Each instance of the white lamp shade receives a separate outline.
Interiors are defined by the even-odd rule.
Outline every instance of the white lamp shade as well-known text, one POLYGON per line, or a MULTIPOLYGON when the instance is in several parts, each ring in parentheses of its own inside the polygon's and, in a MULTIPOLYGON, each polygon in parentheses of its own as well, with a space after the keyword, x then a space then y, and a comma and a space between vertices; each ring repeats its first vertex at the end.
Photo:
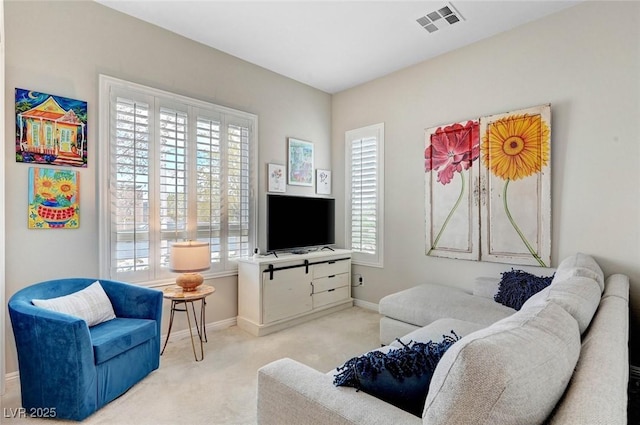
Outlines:
POLYGON ((191 241, 186 242, 178 242, 171 245, 170 252, 170 268, 172 272, 187 273, 193 273, 208 270, 211 264, 209 242, 191 241))

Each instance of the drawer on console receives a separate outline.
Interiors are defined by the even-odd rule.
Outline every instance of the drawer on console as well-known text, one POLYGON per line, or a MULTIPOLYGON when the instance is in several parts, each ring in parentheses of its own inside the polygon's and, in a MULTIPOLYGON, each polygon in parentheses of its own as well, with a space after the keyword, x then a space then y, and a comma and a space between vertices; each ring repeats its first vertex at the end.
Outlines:
POLYGON ((318 278, 313 280, 313 293, 317 293, 341 287, 349 285, 349 273, 343 273, 336 275, 332 275, 325 277, 318 278))
POLYGON ((326 276, 337 275, 343 273, 348 273, 350 266, 350 261, 344 260, 340 260, 336 261, 330 261, 325 263, 315 264, 313 266, 313 279, 326 276))
POLYGON ((313 294, 313 309, 326 305, 345 300, 349 298, 349 286, 343 287, 313 294))

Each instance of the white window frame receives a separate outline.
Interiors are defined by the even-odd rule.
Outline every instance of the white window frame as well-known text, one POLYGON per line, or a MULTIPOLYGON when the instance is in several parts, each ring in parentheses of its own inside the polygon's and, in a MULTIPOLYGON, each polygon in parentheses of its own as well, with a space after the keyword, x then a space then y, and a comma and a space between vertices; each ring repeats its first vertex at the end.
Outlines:
POLYGON ((352 252, 352 264, 383 268, 384 262, 384 143, 384 123, 379 123, 365 127, 347 131, 345 134, 345 164, 346 170, 345 174, 346 178, 345 203, 345 244, 352 252), (354 250, 352 246, 352 181, 353 177, 352 160, 352 146, 354 142, 365 138, 375 138, 377 143, 376 162, 377 166, 376 173, 376 233, 375 254, 367 253, 354 250))
MULTIPOLYGON (((116 273, 113 267, 111 243, 114 233, 112 229, 111 186, 111 171, 112 167, 110 151, 111 147, 111 102, 112 92, 130 94, 134 98, 159 99, 151 110, 154 114, 151 135, 152 141, 158 129, 155 117, 161 105, 174 105, 195 110, 207 116, 207 110, 213 116, 220 114, 226 117, 231 123, 235 118, 250 122, 249 141, 249 253, 257 244, 257 198, 258 178, 257 173, 258 119, 256 115, 130 82, 104 75, 99 75, 99 102, 100 106, 99 125, 100 140, 99 147, 99 162, 98 187, 106 190, 100 190, 98 195, 99 219, 99 260, 100 274, 102 278, 125 280, 147 286, 154 286, 175 280, 175 273, 171 273, 168 268, 152 261, 152 269, 146 278, 141 279, 134 274, 129 280, 121 273, 116 273)), ((232 259, 221 258, 221 267, 200 273, 207 279, 235 275, 237 274, 237 262, 232 259)), ((156 239, 161 231, 157 229, 149 233, 152 242, 151 251, 159 251, 159 243, 156 239)), ((188 225, 184 239, 196 239, 197 226, 188 225)), ((150 180, 158 179, 159 170, 150 172, 150 180)), ((152 217, 157 218, 158 212, 152 212, 152 217)), ((158 258, 158 252, 149 254, 158 258)), ((196 217, 191 212, 189 218, 196 217)), ((189 122, 189 126, 196 125, 189 122)), ((151 190, 155 190, 152 183, 151 190)))

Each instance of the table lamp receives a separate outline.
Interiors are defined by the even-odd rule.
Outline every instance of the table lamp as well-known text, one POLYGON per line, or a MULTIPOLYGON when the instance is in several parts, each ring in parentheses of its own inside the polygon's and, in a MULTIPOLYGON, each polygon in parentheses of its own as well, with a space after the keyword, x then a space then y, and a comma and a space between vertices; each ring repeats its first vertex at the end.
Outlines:
POLYGON ((170 251, 170 268, 172 272, 183 273, 176 278, 176 284, 184 289, 182 291, 194 291, 198 286, 202 284, 204 279, 198 272, 209 270, 211 263, 210 251, 208 242, 194 241, 172 243, 170 251))

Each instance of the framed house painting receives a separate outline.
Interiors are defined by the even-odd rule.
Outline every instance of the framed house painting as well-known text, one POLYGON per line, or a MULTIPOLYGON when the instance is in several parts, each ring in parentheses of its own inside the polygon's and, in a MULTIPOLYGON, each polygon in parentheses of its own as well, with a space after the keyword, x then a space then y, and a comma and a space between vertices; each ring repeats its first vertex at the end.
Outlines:
POLYGON ((29 163, 81 167, 87 167, 87 102, 24 89, 15 88, 15 102, 16 124, 15 141, 16 161, 29 163))
POLYGON ((527 265, 549 266, 551 258, 551 204, 550 181, 551 147, 550 104, 534 107, 431 128, 425 130, 425 198, 426 254, 432 256, 527 265))
POLYGON ((278 164, 268 164, 268 192, 286 192, 285 166, 278 164))
POLYGON ((288 184, 292 185, 307 186, 313 186, 314 158, 314 148, 313 143, 293 138, 288 138, 288 184))
POLYGON ((28 170, 28 229, 56 229, 60 228, 73 229, 79 227, 79 172, 70 170, 58 170, 47 168, 37 168, 33 167, 28 170))

